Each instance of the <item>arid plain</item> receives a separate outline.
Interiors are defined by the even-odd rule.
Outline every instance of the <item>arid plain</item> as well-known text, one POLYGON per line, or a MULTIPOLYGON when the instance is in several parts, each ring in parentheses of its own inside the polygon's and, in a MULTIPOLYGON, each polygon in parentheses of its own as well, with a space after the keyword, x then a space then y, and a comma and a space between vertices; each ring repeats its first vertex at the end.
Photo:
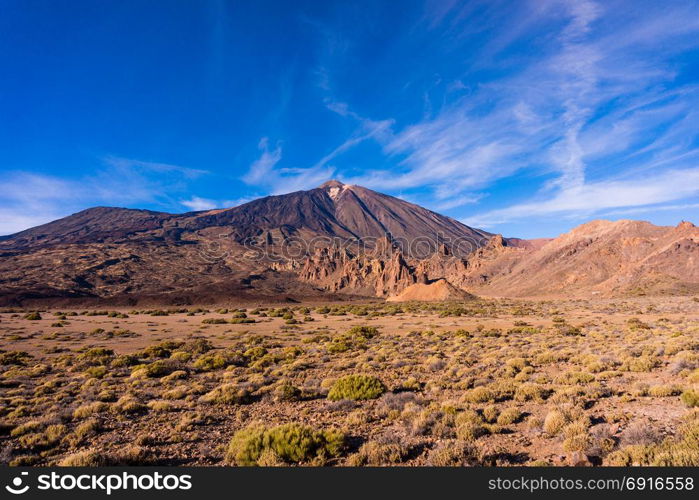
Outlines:
POLYGON ((3 462, 18 465, 107 465, 111 464, 222 465, 688 465, 698 464, 699 404, 699 297, 682 297, 575 300, 478 299, 439 303, 356 302, 197 307, 143 310, 55 310, 3 309, 0 314, 0 448, 3 462))

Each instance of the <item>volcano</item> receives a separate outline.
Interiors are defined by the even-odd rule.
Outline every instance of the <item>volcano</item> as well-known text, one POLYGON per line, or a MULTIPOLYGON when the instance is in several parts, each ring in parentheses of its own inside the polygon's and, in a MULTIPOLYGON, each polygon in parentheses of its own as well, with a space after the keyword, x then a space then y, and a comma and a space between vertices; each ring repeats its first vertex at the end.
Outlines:
POLYGON ((178 214, 111 207, 96 207, 0 239, 0 303, 13 303, 47 299, 72 298, 138 301, 162 298, 185 302, 220 298, 282 296, 287 292, 313 293, 314 286, 296 282, 294 270, 302 265, 303 259, 319 247, 352 245, 355 250, 363 244, 371 249, 387 239, 411 257, 417 250, 427 257, 441 245, 461 246, 466 254, 486 244, 493 235, 403 200, 361 187, 332 180, 314 189, 261 198, 232 208, 178 214), (416 241, 419 249, 412 248, 416 241))

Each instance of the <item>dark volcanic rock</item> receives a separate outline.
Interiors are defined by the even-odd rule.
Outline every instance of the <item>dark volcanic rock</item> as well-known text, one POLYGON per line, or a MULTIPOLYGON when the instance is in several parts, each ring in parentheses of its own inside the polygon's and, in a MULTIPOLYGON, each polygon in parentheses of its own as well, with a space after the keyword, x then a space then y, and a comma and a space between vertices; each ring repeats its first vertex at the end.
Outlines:
POLYGON ((468 241, 467 246, 478 247, 486 244, 491 235, 407 202, 357 186, 348 186, 332 180, 315 189, 262 198, 234 208, 177 214, 119 208, 97 207, 0 239, 0 303, 73 298, 117 301, 159 297, 168 302, 184 296, 188 302, 210 296, 213 290, 221 300, 246 296, 272 297, 292 291, 300 296, 323 294, 323 283, 295 278, 305 258, 319 248, 329 248, 337 245, 369 249, 376 252, 386 251, 386 241, 391 241, 389 255, 399 246, 403 253, 381 264, 381 283, 372 279, 366 288, 362 279, 351 279, 344 292, 383 295, 414 281, 402 254, 411 256, 415 240, 434 242, 427 252, 436 250, 438 241, 468 241))

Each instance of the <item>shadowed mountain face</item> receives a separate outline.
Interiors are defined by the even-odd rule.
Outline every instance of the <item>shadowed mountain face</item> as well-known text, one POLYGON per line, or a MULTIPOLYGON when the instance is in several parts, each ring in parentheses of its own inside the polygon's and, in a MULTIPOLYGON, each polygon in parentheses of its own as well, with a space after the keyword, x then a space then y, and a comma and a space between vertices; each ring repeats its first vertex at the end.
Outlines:
MULTIPOLYGON (((0 239, 0 302, 13 303, 20 301, 60 297, 104 298, 134 301, 148 297, 187 302, 218 294, 222 299, 234 297, 278 297, 287 290, 294 290, 303 295, 323 294, 316 286, 296 280, 296 271, 314 248, 347 245, 360 238, 369 250, 388 235, 392 243, 408 255, 414 254, 413 243, 417 241, 421 254, 436 252, 438 242, 459 245, 466 254, 487 243, 492 235, 405 201, 360 187, 330 181, 315 189, 259 199, 234 208, 177 214, 119 208, 97 207, 0 239)), ((356 252, 361 247, 351 243, 356 252)))

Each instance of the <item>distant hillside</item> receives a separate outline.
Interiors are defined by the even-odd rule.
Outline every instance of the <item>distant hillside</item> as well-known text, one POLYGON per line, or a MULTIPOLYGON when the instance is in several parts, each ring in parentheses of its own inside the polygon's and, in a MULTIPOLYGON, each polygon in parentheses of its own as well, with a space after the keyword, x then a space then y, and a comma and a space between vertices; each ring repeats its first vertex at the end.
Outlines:
POLYGON ((327 290, 334 292, 350 292, 392 297, 416 283, 430 283, 444 278, 450 284, 470 293, 492 296, 529 297, 544 296, 589 297, 596 295, 619 296, 646 294, 678 294, 699 293, 699 228, 685 221, 676 227, 655 226, 647 222, 623 220, 618 222, 592 221, 552 240, 506 240, 499 236, 491 238, 487 244, 465 257, 452 255, 446 247, 424 259, 411 258, 392 246, 383 254, 369 253, 356 255, 344 250, 320 250, 306 260, 299 274, 301 280, 311 283, 319 283, 327 290))
POLYGON ((699 293, 699 228, 688 222, 682 222, 677 227, 656 226, 647 222, 628 220, 612 221, 598 220, 580 226, 538 248, 525 253, 503 269, 493 270, 493 266, 487 267, 488 282, 483 289, 489 293, 513 296, 529 296, 551 294, 579 295, 595 293, 607 295, 674 293, 699 293))

